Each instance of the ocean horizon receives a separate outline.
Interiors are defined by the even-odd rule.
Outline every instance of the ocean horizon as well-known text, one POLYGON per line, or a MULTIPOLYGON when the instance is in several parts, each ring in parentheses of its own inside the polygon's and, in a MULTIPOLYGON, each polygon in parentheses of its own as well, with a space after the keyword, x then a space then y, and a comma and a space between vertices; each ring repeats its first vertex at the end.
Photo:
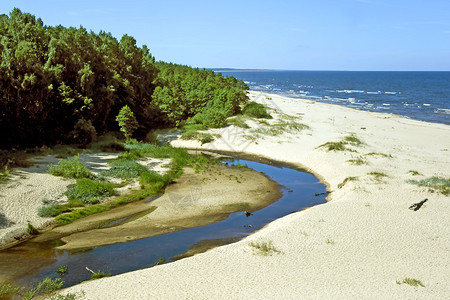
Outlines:
POLYGON ((435 123, 450 124, 450 71, 306 71, 284 70, 269 70, 214 68, 213 71, 221 73, 225 76, 233 76, 245 82, 251 90, 266 92, 293 98, 306 99, 327 103, 331 103, 362 110, 396 114, 408 118, 435 123))

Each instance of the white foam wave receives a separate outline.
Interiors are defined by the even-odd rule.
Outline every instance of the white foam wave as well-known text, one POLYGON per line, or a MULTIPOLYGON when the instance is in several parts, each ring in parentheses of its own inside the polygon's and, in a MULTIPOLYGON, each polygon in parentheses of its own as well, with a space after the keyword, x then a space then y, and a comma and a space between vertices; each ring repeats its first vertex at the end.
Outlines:
POLYGON ((450 115, 450 109, 438 108, 439 109, 435 109, 434 112, 435 113, 437 114, 450 115))

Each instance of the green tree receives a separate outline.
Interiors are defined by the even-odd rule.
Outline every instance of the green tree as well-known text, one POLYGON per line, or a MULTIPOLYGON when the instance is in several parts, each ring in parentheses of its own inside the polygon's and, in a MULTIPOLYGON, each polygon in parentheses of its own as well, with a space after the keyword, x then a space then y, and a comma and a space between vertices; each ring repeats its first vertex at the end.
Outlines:
POLYGON ((134 114, 128 106, 129 105, 125 105, 120 111, 116 118, 117 123, 118 122, 120 129, 124 134, 127 140, 131 138, 133 133, 138 127, 138 123, 134 115, 134 114))

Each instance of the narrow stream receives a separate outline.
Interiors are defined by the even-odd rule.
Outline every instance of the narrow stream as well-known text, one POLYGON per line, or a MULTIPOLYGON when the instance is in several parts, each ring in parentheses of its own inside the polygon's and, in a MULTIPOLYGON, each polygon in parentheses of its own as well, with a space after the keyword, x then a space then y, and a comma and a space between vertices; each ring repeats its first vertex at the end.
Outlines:
MULTIPOLYGON (((283 195, 279 200, 247 217, 244 212, 237 212, 232 214, 225 220, 209 225, 123 243, 75 251, 53 250, 56 240, 51 244, 40 244, 29 246, 37 248, 31 250, 27 257, 40 258, 51 262, 36 270, 31 270, 29 274, 17 280, 18 285, 32 286, 46 277, 54 278, 59 276, 55 272, 61 265, 67 265, 68 273, 63 277, 65 288, 90 279, 91 274, 85 270, 85 266, 95 271, 99 270, 114 275, 154 266, 161 257, 167 262, 172 261, 175 256, 183 254, 196 244, 210 240, 218 240, 220 245, 237 241, 263 227, 270 222, 293 212, 318 204, 326 202, 326 186, 320 182, 315 176, 286 166, 274 165, 241 159, 225 160, 228 165, 245 164, 250 168, 263 173, 282 186, 283 195)), ((14 247, 5 251, 14 252, 14 247)))

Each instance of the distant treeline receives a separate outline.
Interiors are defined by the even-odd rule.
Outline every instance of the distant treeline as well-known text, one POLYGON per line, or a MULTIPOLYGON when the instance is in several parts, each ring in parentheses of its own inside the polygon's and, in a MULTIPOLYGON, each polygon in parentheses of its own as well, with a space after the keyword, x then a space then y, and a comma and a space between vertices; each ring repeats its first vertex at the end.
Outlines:
POLYGON ((71 28, 45 26, 40 18, 15 9, 8 15, 0 15, 0 148, 22 147, 68 143, 87 144, 97 136, 109 131, 119 130, 115 119, 122 107, 128 104, 140 125, 135 137, 143 137, 151 129, 177 125, 187 120, 213 127, 222 126, 225 118, 240 111, 240 105, 247 100, 246 93, 248 87, 241 81, 205 70, 155 61, 147 46, 137 47, 134 37, 124 35, 119 41, 110 34, 102 31, 97 34, 84 28, 71 28))

